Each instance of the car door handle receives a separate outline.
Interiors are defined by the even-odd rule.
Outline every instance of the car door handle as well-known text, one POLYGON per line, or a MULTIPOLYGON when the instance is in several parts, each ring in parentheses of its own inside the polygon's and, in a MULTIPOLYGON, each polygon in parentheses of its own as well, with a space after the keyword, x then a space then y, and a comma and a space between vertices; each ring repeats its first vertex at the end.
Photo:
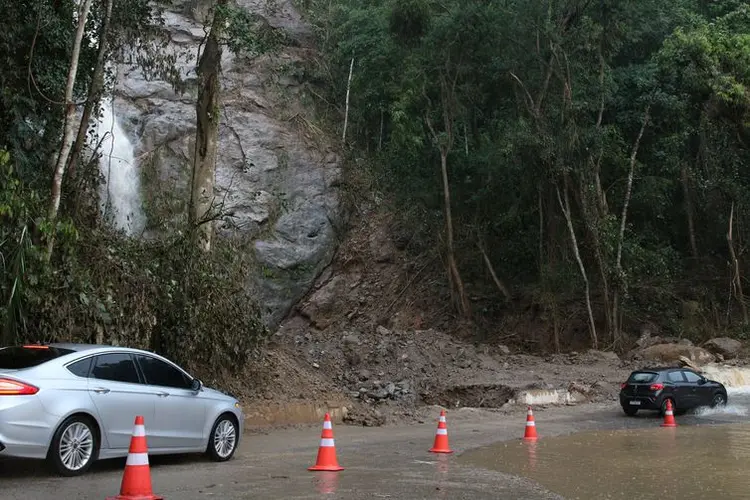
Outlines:
POLYGON ((106 394, 110 392, 110 389, 106 388, 95 388, 94 391, 95 392, 99 394, 106 394))
POLYGON ((156 394, 160 397, 164 397, 165 398, 169 396, 169 393, 164 392, 160 392, 156 394))

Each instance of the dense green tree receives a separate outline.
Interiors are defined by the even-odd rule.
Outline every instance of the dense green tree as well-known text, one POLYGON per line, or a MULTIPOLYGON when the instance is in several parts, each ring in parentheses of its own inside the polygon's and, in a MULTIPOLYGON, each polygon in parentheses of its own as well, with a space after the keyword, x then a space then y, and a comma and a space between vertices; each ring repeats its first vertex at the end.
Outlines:
MULTIPOLYGON (((749 9, 744 2, 581 0, 514 1, 311 1, 306 3, 329 66, 331 101, 341 101, 351 57, 358 61, 351 87, 350 122, 356 132, 352 144, 372 152, 375 169, 399 203, 443 216, 426 218, 428 226, 448 226, 441 240, 449 285, 461 294, 461 277, 480 288, 486 267, 501 294, 531 296, 555 317, 560 304, 576 297, 587 306, 580 322, 588 326, 590 344, 621 345, 628 323, 650 313, 652 306, 675 310, 679 300, 695 299, 695 287, 708 283, 709 297, 728 286, 724 263, 731 260, 737 299, 742 306, 742 230, 748 222, 747 179, 747 80, 750 57, 749 9), (718 270, 722 278, 700 281, 691 271, 696 265, 718 270), (731 213, 735 236, 727 241, 731 213)), ((557 324, 553 322, 553 346, 560 349, 557 324)), ((457 301, 458 311, 466 313, 470 306, 457 301)))

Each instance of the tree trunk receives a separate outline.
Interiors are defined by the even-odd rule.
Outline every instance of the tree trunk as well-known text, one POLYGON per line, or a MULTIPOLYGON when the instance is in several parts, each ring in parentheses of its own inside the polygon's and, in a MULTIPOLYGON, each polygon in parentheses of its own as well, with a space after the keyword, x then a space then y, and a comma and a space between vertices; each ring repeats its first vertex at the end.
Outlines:
POLYGON ((727 239, 729 250, 733 271, 733 285, 735 294, 740 305, 743 317, 743 324, 747 325, 749 321, 747 308, 745 302, 742 286, 739 262, 734 248, 733 235, 733 224, 734 202, 732 202, 730 214, 728 231, 727 235, 727 239))
POLYGON ((73 97, 82 42, 86 24, 93 0, 85 0, 79 10, 77 31, 74 40, 64 98, 65 106, 65 119, 61 146, 57 156, 54 160, 54 172, 47 218, 51 228, 52 234, 48 235, 47 251, 45 257, 49 262, 54 246, 54 228, 58 213, 61 198, 62 184, 66 167, 74 139, 74 134, 76 107, 73 97))
POLYGON ((102 89, 104 81, 104 74, 106 47, 106 39, 108 35, 114 0, 107 0, 105 8, 105 14, 99 36, 99 43, 96 63, 92 77, 92 83, 87 100, 85 104, 78 130, 77 136, 74 143, 68 163, 68 170, 70 179, 75 181, 77 165, 80 154, 86 141, 86 137, 90 122, 91 115, 94 108, 100 101, 100 93, 102 89))
POLYGON ((451 204, 451 199, 449 182, 447 170, 447 159, 448 151, 444 149, 441 153, 441 172, 442 178, 444 199, 446 223, 447 254, 449 270, 452 278, 451 280, 458 294, 459 305, 461 314, 465 317, 471 317, 470 306, 465 291, 463 282, 456 262, 455 255, 453 226, 451 204))
POLYGON ((346 142, 347 128, 348 124, 349 112, 350 92, 353 73, 354 63, 355 61, 353 57, 351 60, 349 74, 347 84, 347 88, 345 106, 345 116, 342 135, 342 143, 345 144, 346 142))
POLYGON ((598 349, 598 338, 595 323, 590 294, 590 286, 586 271, 581 257, 573 223, 568 196, 567 182, 564 187, 564 201, 560 194, 559 187, 557 188, 557 198, 566 220, 572 247, 578 267, 585 285, 585 297, 588 315, 590 333, 593 349, 598 349))
POLYGON ((684 206, 687 220, 691 250, 691 254, 693 259, 697 260, 699 256, 696 240, 693 213, 693 209, 689 186, 689 178, 688 165, 684 163, 681 169, 681 181, 683 192, 685 205, 684 206))
POLYGON ((227 0, 218 0, 209 36, 199 62, 197 70, 200 80, 200 84, 196 109, 196 133, 191 185, 191 193, 189 213, 189 222, 196 246, 204 251, 210 251, 213 237, 213 220, 216 216, 213 212, 215 172, 217 154, 220 117, 220 87, 221 57, 222 51, 220 43, 221 34, 224 27, 224 20, 220 8, 227 4, 227 0))
POLYGON ((445 227, 447 243, 447 261, 451 293, 458 292, 458 309, 464 318, 471 318, 471 310, 469 302, 455 257, 455 251, 450 188, 448 172, 447 158, 454 144, 453 122, 454 116, 451 110, 454 104, 455 88, 458 75, 457 72, 450 85, 447 79, 447 75, 441 74, 440 80, 441 86, 441 102, 444 133, 443 139, 433 125, 428 111, 425 116, 425 121, 431 134, 437 145, 441 160, 441 173, 444 199, 445 221, 445 227))
POLYGON ((382 150, 383 135, 384 129, 384 113, 382 109, 380 111, 380 123, 379 132, 378 147, 378 151, 382 150))
POLYGON ((544 273, 544 237, 545 233, 544 228, 544 207, 542 197, 542 188, 540 183, 538 186, 538 215, 539 227, 538 256, 538 270, 540 279, 543 279, 544 273))
POLYGON ((496 286, 500 292, 504 295, 506 302, 511 302, 512 297, 508 289, 503 282, 497 275, 491 262, 481 242, 477 242, 478 249, 482 255, 485 264, 496 286))
POLYGON ((560 341, 560 330, 559 313, 557 303, 557 299, 554 293, 551 293, 552 310, 553 322, 553 338, 555 350, 556 354, 560 354, 561 350, 560 341))
POLYGON ((617 279, 613 297, 612 308, 612 315, 615 329, 613 339, 616 344, 620 339, 621 323, 621 317, 620 304, 621 294, 625 295, 627 286, 622 266, 622 255, 628 210, 632 194, 632 190, 637 156, 642 138, 650 118, 650 107, 647 107, 644 113, 644 118, 638 135, 634 144, 630 159, 630 165, 624 201, 622 211, 617 245, 617 249, 615 267, 617 279))
MULTIPOLYGON (((600 275, 605 317, 606 333, 614 339, 614 319, 612 314, 610 281, 609 254, 602 244, 603 239, 601 230, 602 224, 608 214, 607 209, 602 197, 603 192, 600 188, 600 181, 597 173, 593 171, 593 181, 596 191, 592 196, 590 186, 592 180, 587 176, 579 175, 578 195, 584 222, 600 275)), ((596 163, 592 160, 592 165, 597 169, 596 163)))

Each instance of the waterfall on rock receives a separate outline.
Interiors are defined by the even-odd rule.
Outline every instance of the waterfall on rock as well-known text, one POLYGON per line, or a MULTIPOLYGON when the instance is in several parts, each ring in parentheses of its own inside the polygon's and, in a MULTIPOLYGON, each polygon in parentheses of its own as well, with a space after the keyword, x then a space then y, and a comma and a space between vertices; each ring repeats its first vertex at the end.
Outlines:
POLYGON ((111 96, 105 96, 102 100, 103 115, 96 124, 97 139, 101 141, 100 149, 101 157, 99 161, 100 171, 105 181, 100 188, 100 209, 106 221, 112 225, 115 229, 122 230, 129 235, 134 235, 142 231, 145 225, 145 217, 143 213, 140 189, 140 179, 134 152, 134 147, 127 135, 120 125, 114 113, 114 108, 111 96))

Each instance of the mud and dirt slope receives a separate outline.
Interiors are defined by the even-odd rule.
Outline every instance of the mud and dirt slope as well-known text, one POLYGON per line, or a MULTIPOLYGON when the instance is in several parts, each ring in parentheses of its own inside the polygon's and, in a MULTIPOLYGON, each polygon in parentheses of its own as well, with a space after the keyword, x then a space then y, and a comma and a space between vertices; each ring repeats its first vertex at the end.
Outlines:
POLYGON ((440 287, 439 268, 407 256, 389 230, 389 217, 372 212, 347 236, 331 266, 323 273, 314 289, 274 335, 265 362, 254 371, 260 373, 248 402, 250 408, 290 402, 347 406, 350 421, 373 424, 420 417, 419 406, 425 404, 437 404, 449 407, 499 407, 522 396, 523 390, 538 389, 570 391, 578 401, 614 398, 630 368, 613 353, 592 352, 540 357, 517 353, 503 345, 477 344, 459 330, 446 331, 452 323, 445 318, 448 298, 440 287))

